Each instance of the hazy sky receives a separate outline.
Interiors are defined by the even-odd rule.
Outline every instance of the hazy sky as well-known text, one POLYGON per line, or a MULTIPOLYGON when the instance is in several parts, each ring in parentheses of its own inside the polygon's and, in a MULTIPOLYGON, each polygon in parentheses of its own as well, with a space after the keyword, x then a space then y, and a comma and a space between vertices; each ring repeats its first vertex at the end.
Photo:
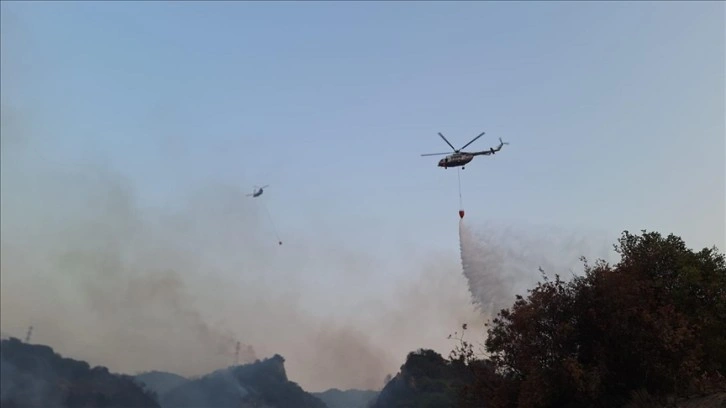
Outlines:
MULTIPOLYGON (((724 2, 713 2, 329 2, 2 2, 2 99, 3 119, 32 125, 35 139, 20 140, 3 131, 3 149, 18 143, 33 153, 3 167, 3 242, 20 242, 11 235, 23 229, 22 213, 40 207, 65 212, 57 201, 30 202, 31 188, 6 198, 11 183, 27 168, 50 171, 106 161, 133 185, 135 205, 162 213, 188 204, 183 197, 215 184, 250 190, 254 184, 271 184, 264 196, 284 245, 278 249, 267 219, 244 227, 277 259, 290 250, 321 258, 333 247, 363 256, 354 278, 323 271, 324 260, 297 272, 302 283, 331 291, 344 284, 359 285, 361 299, 370 299, 408 276, 404 267, 415 253, 448 253, 457 265, 457 170, 436 168, 438 158, 419 155, 449 150, 436 133, 441 131, 458 148, 482 131, 488 132, 468 149, 495 147, 498 136, 511 143, 494 157, 478 157, 461 173, 466 219, 474 223, 493 221, 604 231, 614 237, 624 229, 679 233, 691 247, 725 246, 726 176, 724 113, 724 2)), ((313 296, 320 308, 333 297, 313 296)), ((235 251, 235 243, 227 241, 225 250, 235 251)))
POLYGON ((345 237, 356 241, 414 239, 437 245, 455 245, 453 220, 458 209, 456 171, 436 168, 437 158, 421 158, 418 154, 448 150, 436 134, 440 130, 458 147, 483 130, 489 133, 470 148, 487 148, 500 137, 512 143, 494 158, 478 158, 463 174, 464 202, 469 217, 517 219, 556 224, 579 224, 615 230, 644 228, 679 233, 695 246, 724 245, 724 4, 719 2, 525 2, 399 3, 229 2, 3 3, 3 26, 22 32, 22 40, 3 36, 4 54, 21 53, 22 62, 3 72, 3 104, 39 109, 58 140, 52 154, 70 161, 90 152, 103 153, 139 186, 142 201, 156 204, 168 202, 185 184, 213 179, 248 187, 256 183, 271 184, 269 202, 281 231, 292 228, 313 228, 318 216, 343 228, 345 237))

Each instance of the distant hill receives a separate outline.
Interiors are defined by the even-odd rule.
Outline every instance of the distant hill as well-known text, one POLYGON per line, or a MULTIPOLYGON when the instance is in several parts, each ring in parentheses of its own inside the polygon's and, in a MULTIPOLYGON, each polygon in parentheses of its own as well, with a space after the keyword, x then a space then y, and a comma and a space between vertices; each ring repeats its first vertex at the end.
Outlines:
POLYGON ((163 408, 196 408, 200 407, 233 408, 261 407, 272 408, 328 408, 324 402, 305 391, 295 383, 288 380, 284 366, 284 358, 278 354, 270 358, 247 365, 231 367, 213 372, 198 379, 184 383, 163 394, 160 399, 163 408))
POLYGON ((159 397, 165 394, 169 391, 177 387, 190 381, 189 379, 176 374, 159 371, 151 371, 136 375, 134 378, 136 382, 142 384, 149 389, 153 390, 159 397))
POLYGON ((367 408, 371 402, 373 402, 378 395, 380 391, 350 389, 349 390, 330 389, 326 391, 312 394, 321 400, 330 408, 367 408))
POLYGON ((371 408, 401 408, 405 407, 428 408, 449 408, 457 406, 458 396, 461 388, 472 380, 472 374, 466 366, 450 362, 433 350, 419 350, 409 354, 399 373, 389 381, 372 404, 371 408))
POLYGON ((0 341, 0 405, 4 408, 37 407, 72 408, 90 407, 99 408, 160 408, 152 392, 145 391, 133 381, 132 377, 110 373, 105 367, 91 367, 85 362, 62 357, 47 346, 26 344, 15 338, 0 341))

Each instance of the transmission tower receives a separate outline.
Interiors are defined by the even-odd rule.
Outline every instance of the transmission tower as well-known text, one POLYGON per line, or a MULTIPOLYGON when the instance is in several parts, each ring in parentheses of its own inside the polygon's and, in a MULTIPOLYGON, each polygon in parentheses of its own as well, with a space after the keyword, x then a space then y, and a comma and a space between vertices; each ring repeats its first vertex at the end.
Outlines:
POLYGON ((238 341, 236 345, 235 361, 235 365, 239 365, 239 356, 240 346, 240 342, 238 341))
POLYGON ((31 335, 33 330, 33 326, 31 325, 28 330, 26 335, 25 342, 25 343, 29 343, 30 341, 31 335))

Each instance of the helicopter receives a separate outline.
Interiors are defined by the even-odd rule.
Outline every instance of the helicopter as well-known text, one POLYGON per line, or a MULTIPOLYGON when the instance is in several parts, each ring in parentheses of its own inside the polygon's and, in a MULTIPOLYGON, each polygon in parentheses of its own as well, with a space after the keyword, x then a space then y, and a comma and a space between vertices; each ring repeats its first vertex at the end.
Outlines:
POLYGON ((253 188, 253 193, 249 194, 248 194, 245 196, 258 197, 263 194, 263 189, 269 187, 269 185, 267 185, 257 188, 256 185, 254 190, 253 188))
POLYGON ((459 149, 455 149, 451 143, 445 138, 443 134, 439 132, 438 135, 454 150, 454 154, 444 153, 421 154, 421 156, 448 155, 448 156, 438 162, 438 167, 442 167, 446 169, 450 167, 456 167, 461 166, 463 170, 466 164, 472 161, 475 156, 484 155, 492 155, 501 150, 502 146, 508 143, 499 138, 500 144, 495 148, 493 147, 488 150, 473 152, 461 152, 461 151, 486 133, 483 132, 477 136, 468 143, 459 149))

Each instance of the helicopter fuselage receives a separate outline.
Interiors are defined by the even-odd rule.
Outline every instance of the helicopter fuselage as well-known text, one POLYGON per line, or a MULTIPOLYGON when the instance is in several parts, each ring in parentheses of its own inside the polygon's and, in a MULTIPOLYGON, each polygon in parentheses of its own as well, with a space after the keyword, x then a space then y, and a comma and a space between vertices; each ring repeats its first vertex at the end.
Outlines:
MULTIPOLYGON (((459 150, 455 149, 447 139, 439 131, 439 135, 449 146, 454 152, 453 154, 449 154, 438 162, 438 166, 446 169, 450 167, 461 167, 463 170, 465 165, 472 161, 475 156, 486 155, 492 155, 499 151, 505 143, 500 139, 500 144, 496 148, 492 147, 487 150, 479 151, 472 151, 466 152, 460 150, 465 148, 486 133, 483 132, 473 139, 459 150)), ((444 155, 448 153, 432 153, 428 154, 422 154, 422 156, 427 156, 444 155)))
POLYGON ((467 153, 456 153, 445 157, 439 161, 438 166, 443 168, 456 167, 463 166, 472 161, 474 157, 474 155, 467 153))

